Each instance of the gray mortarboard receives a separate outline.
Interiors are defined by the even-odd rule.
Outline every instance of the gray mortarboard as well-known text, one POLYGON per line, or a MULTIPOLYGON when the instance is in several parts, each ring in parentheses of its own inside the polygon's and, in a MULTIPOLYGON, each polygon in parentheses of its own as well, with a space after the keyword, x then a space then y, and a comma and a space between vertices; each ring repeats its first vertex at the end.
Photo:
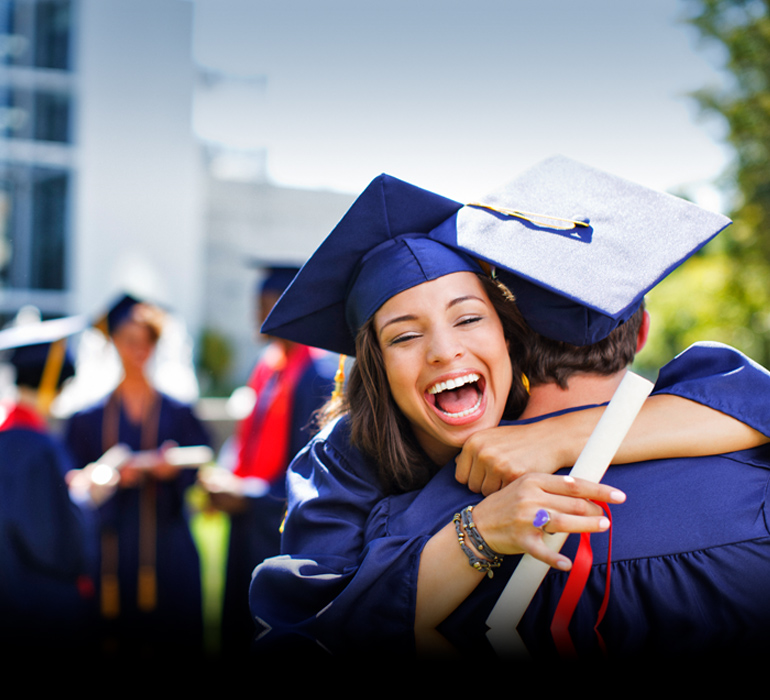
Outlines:
POLYGON ((463 253, 429 238, 428 232, 461 208, 461 204, 384 174, 375 179, 357 199, 339 223, 302 268, 263 324, 263 333, 347 355, 355 355, 355 334, 386 300, 400 292, 427 281, 458 271, 481 271, 476 262, 463 253))
POLYGON ((430 235, 448 245, 453 245, 496 266, 499 277, 510 288, 525 319, 534 330, 549 338, 581 346, 599 342, 637 310, 647 292, 732 222, 728 218, 671 195, 658 192, 563 157, 554 157, 537 165, 503 187, 482 198, 478 204, 467 205, 433 231, 430 235))
POLYGON ((38 400, 41 410, 47 410, 56 393, 57 387, 65 380, 74 375, 74 364, 66 346, 66 339, 82 331, 90 325, 90 321, 86 315, 79 315, 45 321, 15 325, 0 331, 0 350, 8 361, 16 370, 16 384, 38 389, 38 400))

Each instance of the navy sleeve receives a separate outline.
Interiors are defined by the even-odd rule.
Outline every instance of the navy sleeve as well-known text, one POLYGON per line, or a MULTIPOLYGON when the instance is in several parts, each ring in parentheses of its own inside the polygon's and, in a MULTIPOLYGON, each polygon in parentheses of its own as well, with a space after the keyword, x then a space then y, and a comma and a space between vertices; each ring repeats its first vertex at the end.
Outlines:
POLYGON ((671 394, 692 400, 720 411, 737 419, 766 435, 770 435, 770 372, 734 348, 718 343, 696 343, 675 358, 661 369, 653 393, 671 394))

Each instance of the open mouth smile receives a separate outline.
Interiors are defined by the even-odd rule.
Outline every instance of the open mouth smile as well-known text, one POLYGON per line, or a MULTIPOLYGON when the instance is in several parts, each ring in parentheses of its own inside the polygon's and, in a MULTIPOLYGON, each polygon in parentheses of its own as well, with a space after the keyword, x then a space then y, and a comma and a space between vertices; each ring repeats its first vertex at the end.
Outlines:
POLYGON ((428 388, 426 393, 428 402, 443 420, 450 422, 461 421, 466 418, 473 416, 481 409, 484 403, 484 395, 485 381, 479 374, 472 372, 435 383, 428 388))

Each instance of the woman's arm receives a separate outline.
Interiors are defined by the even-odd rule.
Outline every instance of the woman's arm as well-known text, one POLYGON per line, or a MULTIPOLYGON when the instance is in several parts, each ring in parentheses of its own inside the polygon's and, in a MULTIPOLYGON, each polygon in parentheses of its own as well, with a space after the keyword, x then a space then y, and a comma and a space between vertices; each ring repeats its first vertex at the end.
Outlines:
MULTIPOLYGON (((560 415, 531 424, 511 425, 478 432, 469 439, 457 459, 456 478, 474 491, 488 495, 528 472, 553 473, 559 469, 573 465, 603 413, 603 406, 560 415)), ((655 459, 712 455, 752 448, 767 443, 770 439, 755 429, 726 414, 691 400, 667 393, 649 397, 613 460, 616 465, 655 459)))
MULTIPOLYGON (((696 344, 662 368, 654 393, 647 401, 614 459, 616 464, 655 459, 711 455, 752 448, 767 443, 770 432, 770 373, 738 351, 723 345, 711 344, 696 344)), ((457 461, 456 478, 472 490, 486 495, 530 471, 549 473, 573 464, 603 412, 603 408, 593 408, 550 418, 536 423, 505 426, 477 433, 467 441, 457 461)))

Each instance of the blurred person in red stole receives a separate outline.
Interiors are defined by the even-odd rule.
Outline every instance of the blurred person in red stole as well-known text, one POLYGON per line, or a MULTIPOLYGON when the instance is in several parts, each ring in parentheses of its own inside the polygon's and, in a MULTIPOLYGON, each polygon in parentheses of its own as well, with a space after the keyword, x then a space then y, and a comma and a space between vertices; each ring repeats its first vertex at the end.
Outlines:
POLYGON ((14 369, 13 393, 0 401, 0 558, 3 567, 0 577, 0 652, 6 660, 9 655, 55 651, 59 659, 67 644, 75 643, 79 650, 87 642, 93 593, 91 536, 94 523, 90 509, 78 507, 70 498, 64 477, 71 468, 70 457, 63 445, 49 429, 48 419, 52 402, 75 370, 67 344, 68 337, 80 332, 88 324, 84 317, 70 317, 41 322, 38 310, 28 307, 19 312, 13 325, 0 332, 1 361, 14 369))
MULTIPOLYGON (((254 404, 249 414, 238 425, 232 440, 232 457, 220 457, 220 468, 202 470, 198 479, 210 495, 213 506, 229 514, 231 523, 222 624, 223 643, 226 649, 246 651, 254 633, 248 602, 248 591, 253 569, 265 559, 280 553, 280 529, 286 506, 285 472, 291 460, 305 445, 313 433, 313 415, 328 399, 332 391, 339 357, 331 353, 270 336, 262 336, 269 341, 246 384, 254 404)), ((264 276, 256 290, 256 320, 258 329, 300 268, 290 265, 273 265, 262 269, 264 276)))

